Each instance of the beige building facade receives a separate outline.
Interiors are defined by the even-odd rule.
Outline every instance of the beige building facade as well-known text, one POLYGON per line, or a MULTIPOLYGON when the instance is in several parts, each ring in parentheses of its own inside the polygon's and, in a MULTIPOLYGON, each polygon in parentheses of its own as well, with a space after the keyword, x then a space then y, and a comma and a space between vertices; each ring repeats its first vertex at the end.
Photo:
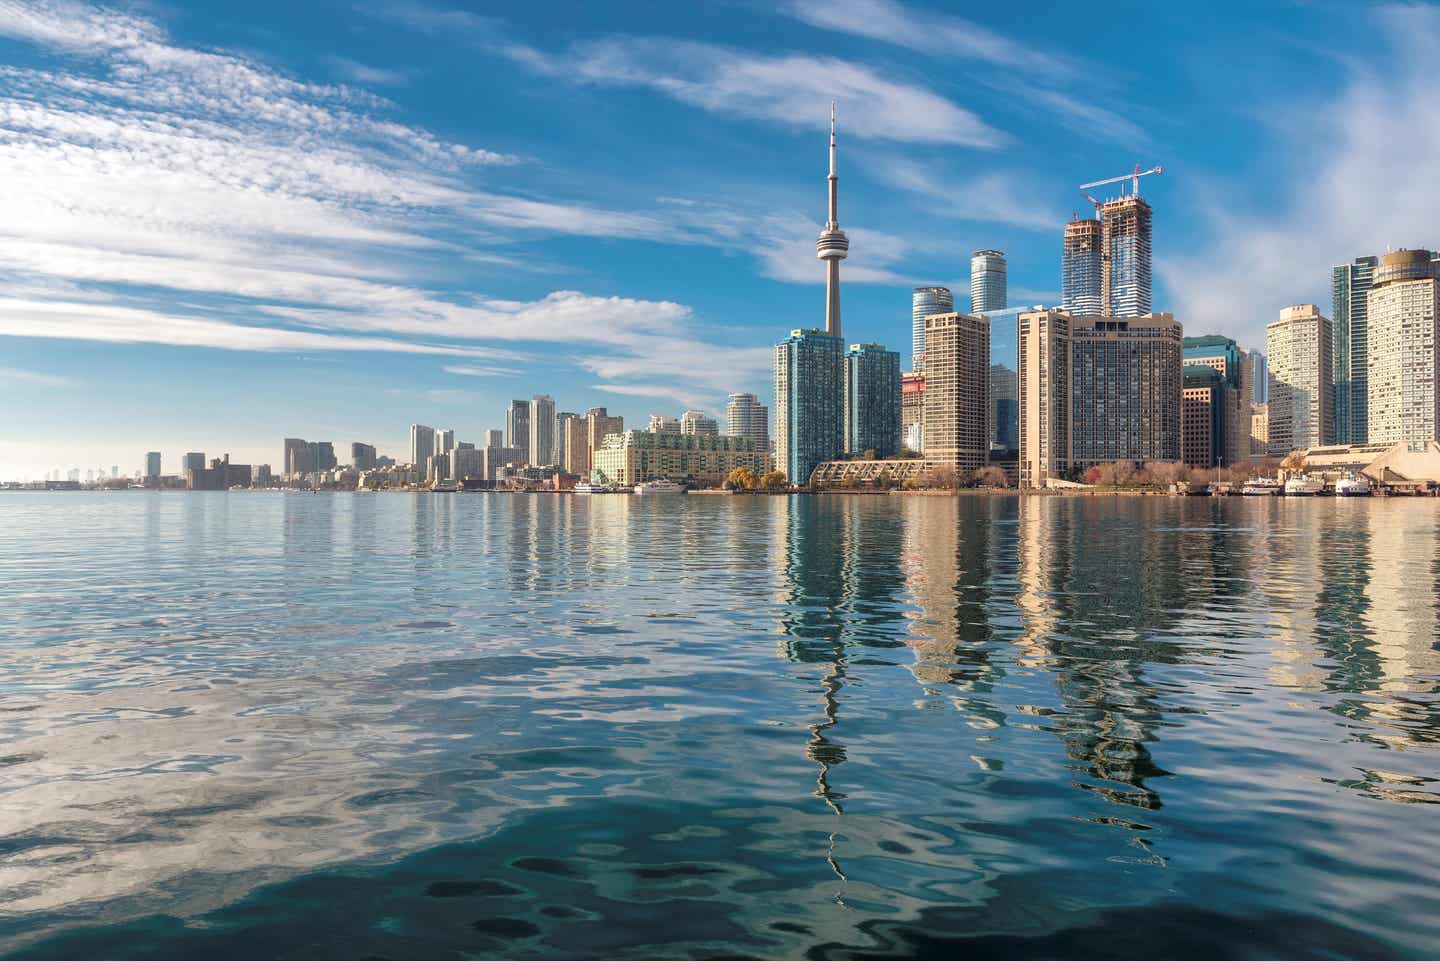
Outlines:
POLYGON ((953 312, 925 317, 926 369, 923 396, 923 426, 924 460, 931 464, 951 466, 960 471, 978 470, 987 463, 990 444, 990 399, 989 395, 990 325, 988 318, 953 312))
POLYGON ((721 480, 733 469, 745 467, 759 475, 765 471, 768 463, 768 452, 756 450, 752 439, 725 435, 664 433, 631 430, 608 435, 595 455, 592 473, 603 483, 627 486, 661 478, 679 481, 721 480))
POLYGON ((1430 250, 1401 250, 1383 255, 1368 295, 1368 338, 1367 361, 1368 439, 1370 443, 1423 442, 1440 437, 1440 396, 1436 383, 1436 349, 1440 334, 1440 288, 1430 250))
POLYGON ((1311 303, 1282 308, 1279 319, 1267 325, 1267 349, 1269 385, 1268 420, 1269 454, 1283 457, 1294 450, 1329 444, 1334 434, 1333 390, 1333 348, 1331 322, 1311 303))

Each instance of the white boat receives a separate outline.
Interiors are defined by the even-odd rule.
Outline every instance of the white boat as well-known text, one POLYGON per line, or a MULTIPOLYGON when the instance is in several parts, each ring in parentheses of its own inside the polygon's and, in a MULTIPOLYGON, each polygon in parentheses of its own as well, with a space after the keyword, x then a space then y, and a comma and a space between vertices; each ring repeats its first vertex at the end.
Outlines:
POLYGON ((682 485, 668 479, 663 478, 642 483, 635 486, 633 490, 635 494, 682 494, 686 492, 686 488, 682 485))
POLYGON ((1370 480, 1362 475, 1349 475, 1339 478, 1335 483, 1335 492, 1337 496, 1370 496, 1371 492, 1370 480))
POLYGON ((1293 476, 1287 479, 1284 486, 1284 492, 1286 496, 1315 496, 1324 492, 1324 483, 1323 479, 1311 477, 1303 474, 1293 476))
POLYGON ((578 494, 604 494, 614 492, 611 487, 587 481, 582 481, 577 483, 573 489, 573 493, 578 494))
POLYGON ((1245 496, 1274 496, 1280 494, 1282 489, 1281 483, 1277 479, 1262 477, 1250 480, 1241 487, 1241 494, 1245 496))
POLYGON ((458 488, 456 484, 448 482, 437 482, 428 489, 432 492, 441 493, 454 493, 458 492, 458 488))

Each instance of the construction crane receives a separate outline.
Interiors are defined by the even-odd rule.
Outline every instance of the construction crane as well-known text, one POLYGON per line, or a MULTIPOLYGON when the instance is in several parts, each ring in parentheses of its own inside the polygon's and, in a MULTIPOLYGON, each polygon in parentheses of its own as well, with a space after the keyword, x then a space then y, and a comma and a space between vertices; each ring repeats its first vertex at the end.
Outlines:
POLYGON ((1100 220, 1103 202, 1086 193, 1082 190, 1081 195, 1094 206, 1095 214, 1095 219, 1100 220))
MULTIPOLYGON (((1132 195, 1139 197, 1139 178, 1148 175, 1158 175, 1163 173, 1163 167, 1157 166, 1142 171, 1137 163, 1133 172, 1125 175, 1118 176, 1080 185, 1081 192, 1087 189, 1128 181, 1132 181, 1132 195)), ((1122 185, 1121 194, 1124 197, 1124 189, 1122 185)), ((1086 197, 1094 202, 1093 198, 1086 197)))

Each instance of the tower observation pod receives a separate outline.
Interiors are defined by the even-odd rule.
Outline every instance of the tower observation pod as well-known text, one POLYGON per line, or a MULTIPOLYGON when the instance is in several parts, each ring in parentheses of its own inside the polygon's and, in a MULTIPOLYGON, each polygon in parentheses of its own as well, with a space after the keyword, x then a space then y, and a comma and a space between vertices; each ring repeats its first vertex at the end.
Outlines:
POLYGON ((828 220, 817 240, 817 257, 826 262, 827 274, 826 313, 825 330, 828 335, 842 337, 841 326, 839 274, 840 261, 847 257, 849 244, 847 236, 840 228, 838 221, 838 180, 836 169, 835 105, 832 100, 829 148, 828 202, 828 220))

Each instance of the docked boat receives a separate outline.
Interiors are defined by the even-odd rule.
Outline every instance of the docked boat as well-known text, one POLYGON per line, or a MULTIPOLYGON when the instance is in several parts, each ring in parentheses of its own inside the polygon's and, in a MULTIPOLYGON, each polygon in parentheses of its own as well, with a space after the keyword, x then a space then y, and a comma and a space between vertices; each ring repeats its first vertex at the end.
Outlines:
POLYGON ((662 478, 638 484, 633 489, 635 494, 682 494, 686 492, 686 488, 682 485, 671 480, 662 478))
POLYGON ((578 494, 604 494, 613 492, 613 488, 608 486, 587 481, 581 481, 574 486, 573 493, 578 494))
POLYGON ((1335 483, 1335 492, 1337 496, 1370 496, 1372 491, 1369 479, 1361 475, 1350 475, 1339 478, 1335 483))
POLYGON ((1287 479, 1284 485, 1284 492, 1286 496, 1316 496, 1324 492, 1324 483, 1323 479, 1311 477, 1307 475, 1296 475, 1287 479))
POLYGON ((1275 496, 1280 494, 1282 490, 1282 485, 1277 479, 1262 477, 1252 479, 1243 485, 1240 493, 1245 496, 1275 496))
POLYGON ((436 493, 454 493, 458 492, 458 487, 455 483, 441 482, 437 482, 430 487, 429 490, 436 493))

